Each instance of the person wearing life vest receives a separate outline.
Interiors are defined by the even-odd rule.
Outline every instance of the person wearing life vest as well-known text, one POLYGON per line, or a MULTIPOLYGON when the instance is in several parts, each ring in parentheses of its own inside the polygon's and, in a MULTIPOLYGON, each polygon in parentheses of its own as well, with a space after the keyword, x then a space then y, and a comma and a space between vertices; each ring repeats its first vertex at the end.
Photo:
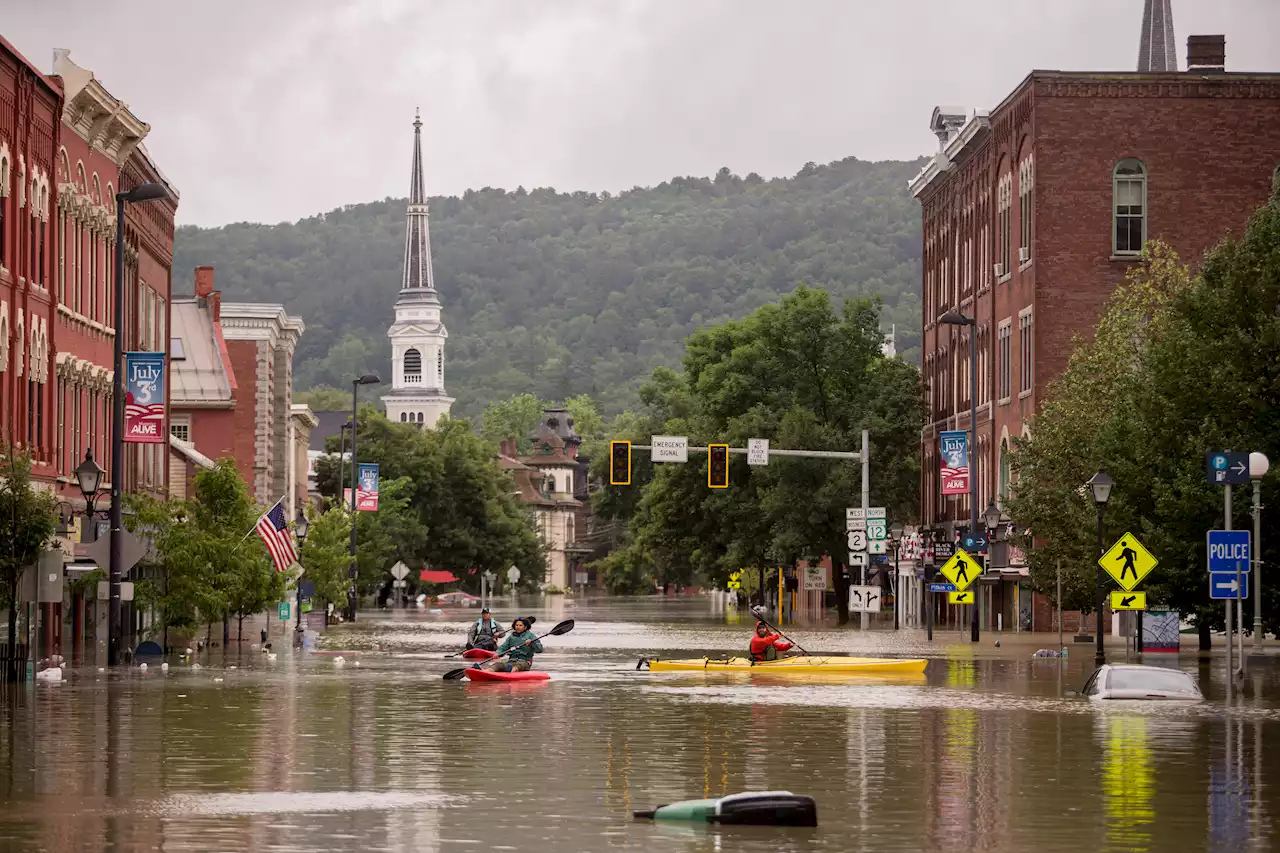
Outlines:
POLYGON ((483 608, 480 617, 468 630, 467 648, 478 648, 490 651, 497 651, 497 640, 503 636, 506 632, 498 626, 493 619, 489 608, 483 608))
POLYGON ((780 634, 772 632, 765 622, 761 621, 756 623, 755 634, 750 641, 750 654, 752 662, 761 662, 777 660, 780 652, 786 652, 792 647, 790 643, 782 639, 780 634))

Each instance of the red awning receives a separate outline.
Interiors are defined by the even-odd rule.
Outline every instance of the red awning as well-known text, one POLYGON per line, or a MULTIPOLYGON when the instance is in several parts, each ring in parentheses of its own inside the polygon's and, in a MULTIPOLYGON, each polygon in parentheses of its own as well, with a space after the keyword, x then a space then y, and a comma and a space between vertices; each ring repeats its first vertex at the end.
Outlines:
POLYGON ((420 580, 429 583, 449 583, 458 581, 457 577, 447 570, 427 570, 425 569, 420 571, 420 580))

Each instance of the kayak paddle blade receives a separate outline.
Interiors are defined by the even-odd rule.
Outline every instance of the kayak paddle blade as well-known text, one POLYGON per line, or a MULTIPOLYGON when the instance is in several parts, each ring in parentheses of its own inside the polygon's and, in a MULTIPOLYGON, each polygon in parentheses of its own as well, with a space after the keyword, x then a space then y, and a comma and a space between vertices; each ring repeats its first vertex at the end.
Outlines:
POLYGON ((569 632, 573 629, 575 623, 573 619, 569 619, 561 622, 554 627, 549 633, 550 635, 557 636, 565 634, 569 632))
POLYGON ((464 677, 467 670, 466 668, 459 668, 457 669, 451 670, 445 673, 443 677, 444 680, 458 680, 464 677))

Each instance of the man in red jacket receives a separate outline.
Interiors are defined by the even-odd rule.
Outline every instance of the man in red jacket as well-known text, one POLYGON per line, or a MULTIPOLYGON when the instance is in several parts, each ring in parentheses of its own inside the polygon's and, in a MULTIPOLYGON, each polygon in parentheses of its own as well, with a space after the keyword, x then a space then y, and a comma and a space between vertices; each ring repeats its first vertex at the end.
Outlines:
POLYGON ((792 647, 790 643, 783 640, 780 634, 772 632, 765 622, 761 621, 756 624, 755 634, 750 643, 750 654, 753 662, 760 662, 777 660, 780 652, 786 652, 792 647))

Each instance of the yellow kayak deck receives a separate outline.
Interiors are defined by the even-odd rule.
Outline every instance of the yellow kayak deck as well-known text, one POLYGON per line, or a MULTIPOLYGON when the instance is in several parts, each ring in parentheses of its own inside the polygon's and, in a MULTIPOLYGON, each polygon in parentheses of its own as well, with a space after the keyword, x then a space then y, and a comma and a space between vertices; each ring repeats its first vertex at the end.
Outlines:
POLYGON ((753 663, 750 659, 738 657, 717 659, 711 658, 666 660, 648 659, 649 670, 657 672, 668 671, 742 672, 778 674, 855 673, 923 673, 929 661, 921 659, 862 658, 841 656, 795 656, 772 661, 753 663))

